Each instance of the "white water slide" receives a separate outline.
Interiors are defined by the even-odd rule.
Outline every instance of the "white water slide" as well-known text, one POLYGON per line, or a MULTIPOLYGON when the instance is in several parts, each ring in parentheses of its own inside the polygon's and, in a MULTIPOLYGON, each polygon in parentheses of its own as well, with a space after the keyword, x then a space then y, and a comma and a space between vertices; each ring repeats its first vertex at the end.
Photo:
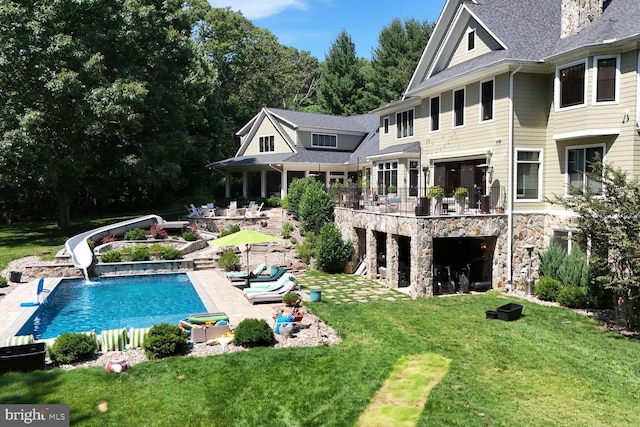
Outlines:
POLYGON ((146 228, 154 224, 163 224, 164 220, 159 216, 154 214, 132 219, 109 225, 85 232, 75 236, 66 241, 65 248, 70 255, 74 266, 83 270, 86 278, 87 276, 87 270, 92 264, 94 259, 94 255, 93 251, 89 245, 88 240, 98 241, 103 237, 110 234, 122 234, 130 229, 137 228, 146 228))

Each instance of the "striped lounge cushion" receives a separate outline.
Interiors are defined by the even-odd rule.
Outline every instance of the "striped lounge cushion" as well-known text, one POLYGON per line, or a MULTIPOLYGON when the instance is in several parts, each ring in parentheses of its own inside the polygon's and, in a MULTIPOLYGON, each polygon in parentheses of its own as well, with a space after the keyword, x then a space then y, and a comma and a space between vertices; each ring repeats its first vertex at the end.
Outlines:
POLYGON ((7 346, 11 346, 29 344, 34 342, 34 336, 32 335, 23 335, 21 336, 17 336, 7 337, 5 341, 5 345, 7 346))
POLYGON ((107 330, 102 331, 101 336, 101 351, 120 351, 124 350, 125 345, 127 341, 127 332, 125 327, 121 329, 117 329, 107 330))
POLYGON ((151 328, 130 328, 128 335, 129 344, 127 346, 128 349, 133 348, 138 348, 142 347, 145 338, 151 328))

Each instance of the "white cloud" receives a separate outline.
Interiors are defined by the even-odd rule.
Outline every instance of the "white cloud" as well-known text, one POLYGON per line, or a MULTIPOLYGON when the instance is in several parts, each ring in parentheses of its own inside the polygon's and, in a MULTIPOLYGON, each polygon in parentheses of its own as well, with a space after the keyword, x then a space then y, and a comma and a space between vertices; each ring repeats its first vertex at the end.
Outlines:
POLYGON ((307 8, 305 1, 301 0, 208 0, 213 7, 218 7, 223 8, 228 6, 235 11, 241 11, 244 17, 250 20, 263 18, 278 14, 284 10, 290 8, 295 8, 303 10, 307 8))

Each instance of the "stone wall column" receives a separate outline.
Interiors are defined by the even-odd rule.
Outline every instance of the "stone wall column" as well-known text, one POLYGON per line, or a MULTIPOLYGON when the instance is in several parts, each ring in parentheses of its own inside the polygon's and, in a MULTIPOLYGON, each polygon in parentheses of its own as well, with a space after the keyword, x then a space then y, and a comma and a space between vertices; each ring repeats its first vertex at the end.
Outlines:
POLYGON ((387 233, 387 243, 386 264, 387 268, 386 277, 386 286, 392 288, 398 288, 399 274, 398 275, 399 263, 399 247, 398 242, 399 236, 391 233, 387 233))
POLYGON ((366 228, 366 252, 367 272, 366 277, 369 279, 376 279, 377 269, 378 271, 377 259, 376 234, 374 230, 370 228, 366 228))

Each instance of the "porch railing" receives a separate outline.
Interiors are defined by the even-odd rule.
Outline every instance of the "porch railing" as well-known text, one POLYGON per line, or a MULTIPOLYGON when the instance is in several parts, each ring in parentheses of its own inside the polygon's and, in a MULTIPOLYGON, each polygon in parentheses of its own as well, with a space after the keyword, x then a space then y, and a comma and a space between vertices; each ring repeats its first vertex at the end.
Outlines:
POLYGON ((380 194, 374 189, 339 185, 327 189, 336 206, 358 210, 365 210, 381 212, 395 212, 412 215, 426 216, 431 215, 448 215, 460 212, 458 205, 463 205, 464 214, 481 214, 498 213, 503 209, 506 198, 506 189, 502 187, 490 187, 488 194, 483 194, 482 190, 476 187, 467 188, 467 196, 457 199, 451 194, 446 195, 439 203, 434 199, 427 199, 423 196, 423 192, 414 187, 398 187, 395 192, 386 191, 386 194, 380 194))

